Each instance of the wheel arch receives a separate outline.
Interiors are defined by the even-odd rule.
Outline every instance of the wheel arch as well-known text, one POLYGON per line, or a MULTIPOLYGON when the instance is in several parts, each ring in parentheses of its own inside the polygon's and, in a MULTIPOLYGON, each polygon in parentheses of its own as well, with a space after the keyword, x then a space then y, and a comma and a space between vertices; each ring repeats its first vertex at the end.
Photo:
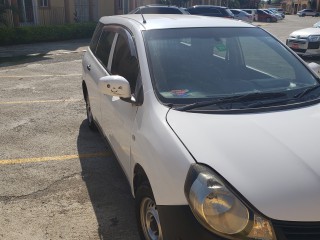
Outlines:
POLYGON ((140 164, 136 164, 134 168, 133 186, 133 192, 135 197, 136 193, 136 192, 138 188, 138 187, 144 183, 146 183, 151 186, 149 179, 146 173, 143 168, 140 164))
POLYGON ((83 79, 82 84, 82 88, 84 99, 86 99, 88 95, 88 91, 87 86, 85 81, 83 79))

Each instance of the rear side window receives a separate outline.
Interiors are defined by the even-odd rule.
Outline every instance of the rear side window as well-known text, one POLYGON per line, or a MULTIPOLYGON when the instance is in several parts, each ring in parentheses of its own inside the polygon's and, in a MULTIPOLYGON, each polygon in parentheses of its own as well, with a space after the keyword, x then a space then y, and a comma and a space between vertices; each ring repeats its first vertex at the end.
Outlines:
MULTIPOLYGON (((149 7, 151 8, 145 8, 141 9, 143 14, 182 14, 182 13, 179 9, 173 8, 165 8, 163 7, 159 8, 153 7, 149 7)), ((139 11, 136 13, 140 13, 139 11)))
POLYGON ((96 52, 96 56, 100 62, 104 65, 104 66, 106 69, 108 65, 108 61, 112 45, 115 34, 114 32, 104 31, 103 31, 100 38, 97 48, 96 52))
POLYGON ((95 30, 92 38, 90 44, 90 48, 93 53, 95 53, 96 49, 102 29, 103 25, 104 24, 98 23, 95 30))
POLYGON ((198 13, 205 14, 220 14, 220 11, 218 9, 212 8, 199 8, 198 11, 198 13))

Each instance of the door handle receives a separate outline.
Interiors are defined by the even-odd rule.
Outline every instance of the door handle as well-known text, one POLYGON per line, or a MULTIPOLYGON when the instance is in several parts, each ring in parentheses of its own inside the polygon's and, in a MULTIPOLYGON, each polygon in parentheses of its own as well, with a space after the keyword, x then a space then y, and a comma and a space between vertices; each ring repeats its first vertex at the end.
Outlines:
POLYGON ((87 65, 87 68, 90 72, 91 68, 91 65, 89 65, 91 64, 87 65))

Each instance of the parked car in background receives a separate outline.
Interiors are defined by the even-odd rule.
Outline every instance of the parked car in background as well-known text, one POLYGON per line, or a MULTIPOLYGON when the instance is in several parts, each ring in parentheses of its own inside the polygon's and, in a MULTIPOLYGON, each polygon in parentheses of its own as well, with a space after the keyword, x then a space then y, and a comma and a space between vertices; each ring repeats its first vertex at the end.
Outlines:
POLYGON ((273 9, 282 14, 285 14, 285 12, 283 8, 270 8, 268 9, 273 9))
POLYGON ((230 11, 234 14, 234 18, 240 20, 245 21, 250 23, 253 22, 253 15, 250 14, 242 10, 238 9, 230 9, 230 11))
POLYGON ((195 6, 187 8, 186 10, 191 14, 194 15, 201 15, 206 16, 217 17, 234 18, 234 14, 231 12, 229 8, 220 6, 208 5, 195 5, 195 6))
POLYGON ((203 240, 224 239, 259 240, 320 239, 319 223, 320 219, 320 160, 320 81, 315 71, 319 66, 314 64, 312 69, 274 37, 259 27, 240 21, 182 14, 162 15, 148 15, 133 14, 101 17, 90 44, 82 60, 82 87, 87 113, 87 122, 90 128, 97 127, 109 143, 124 172, 135 200, 138 228, 142 240, 203 240))
POLYGON ((313 26, 315 28, 320 28, 320 21, 316 22, 313 26))
POLYGON ((271 15, 276 17, 278 21, 279 20, 282 20, 283 18, 281 14, 272 10, 268 9, 260 9, 263 11, 271 15))
POLYGON ((281 16, 283 20, 285 17, 285 13, 284 12, 280 12, 276 9, 278 8, 270 8, 267 10, 274 12, 272 13, 277 14, 281 16))
POLYGON ((319 25, 320 21, 312 27, 298 30, 291 33, 286 41, 286 45, 292 49, 293 51, 302 56, 320 56, 320 30, 319 25))
POLYGON ((257 17, 258 21, 267 22, 277 22, 278 20, 276 16, 275 18, 275 16, 264 11, 260 9, 257 9, 257 17))
POLYGON ((252 15, 253 17, 253 21, 258 21, 257 9, 240 9, 252 15))
POLYGON ((317 17, 319 16, 319 13, 314 10, 310 9, 304 9, 302 10, 297 12, 297 15, 300 17, 310 16, 317 17))
POLYGON ((160 5, 144 5, 146 6, 141 6, 128 13, 131 14, 190 14, 182 8, 176 6, 160 5))

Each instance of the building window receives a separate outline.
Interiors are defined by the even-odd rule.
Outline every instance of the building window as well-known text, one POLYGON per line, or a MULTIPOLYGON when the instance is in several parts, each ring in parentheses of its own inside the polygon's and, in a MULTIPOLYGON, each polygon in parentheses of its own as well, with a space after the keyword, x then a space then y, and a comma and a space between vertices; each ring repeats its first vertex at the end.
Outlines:
POLYGON ((122 10, 123 8, 123 0, 118 0, 118 10, 122 10))
POLYGON ((39 6, 42 7, 49 7, 49 0, 40 0, 40 2, 39 6))

